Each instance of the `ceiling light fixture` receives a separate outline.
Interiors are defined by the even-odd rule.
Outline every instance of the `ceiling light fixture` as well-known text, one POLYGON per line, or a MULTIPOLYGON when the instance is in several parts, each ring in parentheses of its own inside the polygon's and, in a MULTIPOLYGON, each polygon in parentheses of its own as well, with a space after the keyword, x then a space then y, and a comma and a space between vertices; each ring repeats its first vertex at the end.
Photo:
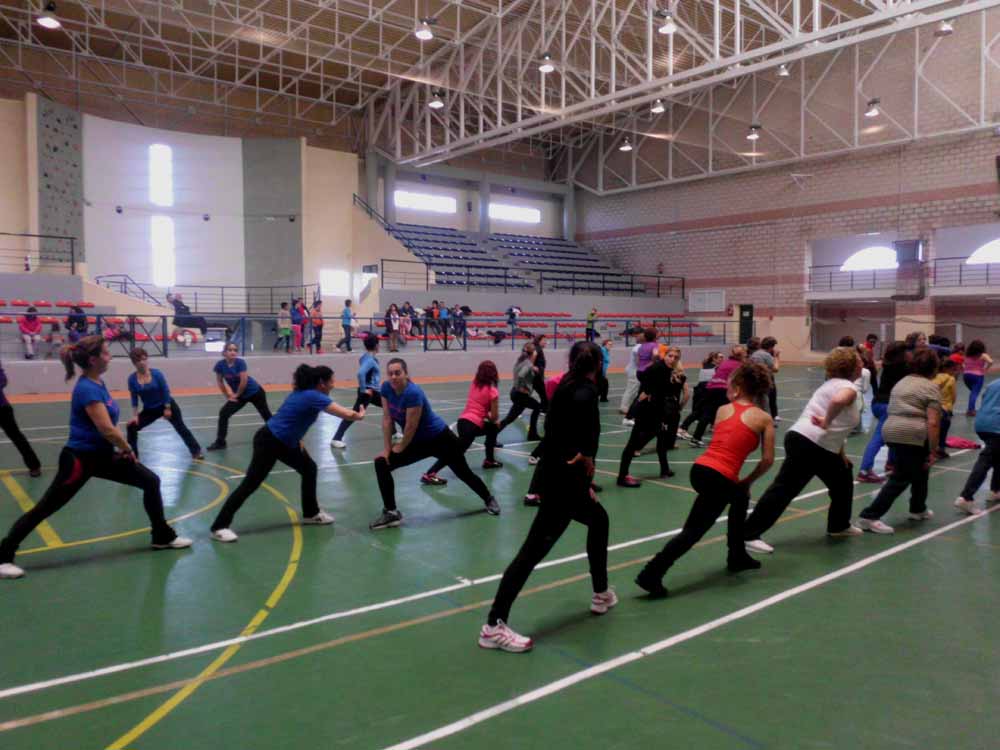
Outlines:
POLYGON ((550 54, 545 52, 542 56, 542 62, 539 64, 538 69, 542 74, 546 74, 554 72, 555 68, 550 54))
POLYGON ((657 11, 657 15, 661 18, 661 24, 658 29, 658 33, 668 35, 675 33, 678 27, 671 14, 670 11, 665 10, 657 11))
POLYGON ((650 110, 652 114, 661 114, 665 112, 665 107, 661 99, 656 99, 650 110))
POLYGON ((952 23, 950 21, 942 19, 937 26, 933 35, 938 38, 950 36, 954 30, 952 23))
POLYGON ((880 98, 873 98, 868 101, 867 106, 868 107, 864 115, 867 118, 872 118, 880 116, 880 98))
POLYGON ((790 77, 790 72, 786 64, 780 64, 778 71, 778 77, 790 77))
POLYGON ((414 31, 414 34, 418 40, 425 41, 432 40, 434 35, 430 25, 436 23, 435 19, 431 18, 422 18, 414 31))
POLYGON ((623 142, 619 147, 619 151, 625 152, 629 152, 633 150, 633 147, 628 137, 626 136, 623 142))
POLYGON ((757 141, 760 137, 760 132, 762 129, 762 125, 755 123, 749 126, 749 131, 746 138, 751 141, 757 141))
POLYGON ((445 105, 440 92, 435 90, 430 101, 428 102, 428 106, 433 109, 437 110, 443 108, 445 105))
POLYGON ((62 24, 56 15, 56 7, 55 3, 50 1, 46 5, 43 13, 38 16, 37 23, 44 28, 52 30, 60 28, 62 24))

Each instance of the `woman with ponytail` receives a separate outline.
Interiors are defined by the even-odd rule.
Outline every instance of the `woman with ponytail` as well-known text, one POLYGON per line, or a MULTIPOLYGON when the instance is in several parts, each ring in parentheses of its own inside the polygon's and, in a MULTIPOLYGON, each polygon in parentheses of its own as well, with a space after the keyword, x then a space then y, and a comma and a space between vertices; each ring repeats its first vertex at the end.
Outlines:
POLYGON ((320 413, 325 412, 346 420, 356 421, 364 418, 364 405, 353 411, 333 402, 328 395, 334 387, 334 372, 328 367, 302 364, 293 373, 293 390, 278 410, 254 436, 251 462, 241 483, 228 498, 211 527, 212 539, 221 542, 235 542, 239 537, 230 528, 235 515, 249 496, 258 489, 278 460, 301 474, 302 524, 325 525, 334 523, 334 517, 320 508, 316 497, 317 467, 301 441, 320 413))
POLYGON ((498 426, 498 432, 502 431, 509 425, 515 421, 525 409, 530 410, 530 423, 527 441, 537 441, 541 439, 537 430, 537 426, 539 415, 543 408, 541 403, 535 399, 531 395, 535 387, 535 379, 537 372, 536 361, 538 354, 538 350, 533 342, 528 342, 523 345, 522 351, 515 364, 513 373, 514 383, 510 393, 511 405, 509 412, 498 426))
POLYGON ((107 389, 101 377, 111 360, 111 354, 102 336, 88 336, 62 349, 60 356, 66 370, 66 381, 74 378, 76 366, 82 370, 72 393, 69 440, 60 453, 57 473, 52 483, 35 506, 18 519, 0 544, 0 578, 17 578, 24 575, 24 571, 14 564, 15 554, 22 541, 42 522, 69 502, 92 476, 142 489, 144 507, 152 528, 152 546, 156 549, 178 549, 192 545, 191 539, 178 536, 165 520, 159 476, 138 462, 125 437, 117 427, 119 408, 107 389))
POLYGON ((570 355, 571 367, 554 392, 546 419, 546 436, 541 464, 545 466, 541 505, 521 549, 504 573, 486 623, 480 631, 479 645, 484 648, 521 652, 533 648, 532 640, 513 631, 506 623, 511 606, 533 570, 545 557, 573 519, 588 527, 586 547, 594 593, 591 600, 590 611, 602 615, 617 604, 617 596, 609 587, 607 573, 608 515, 590 489, 600 432, 599 395, 596 381, 602 360, 600 349, 595 343, 581 341, 574 344, 570 355))

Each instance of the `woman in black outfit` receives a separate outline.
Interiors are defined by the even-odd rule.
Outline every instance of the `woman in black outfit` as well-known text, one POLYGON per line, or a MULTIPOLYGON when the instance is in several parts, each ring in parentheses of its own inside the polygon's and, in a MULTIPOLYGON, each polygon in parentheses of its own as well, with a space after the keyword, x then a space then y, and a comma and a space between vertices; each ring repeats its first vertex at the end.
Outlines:
MULTIPOLYGON (((885 443, 882 436, 882 428, 888 416, 888 407, 891 391, 899 381, 909 373, 909 366, 907 360, 907 345, 903 342, 897 341, 888 345, 883 353, 882 368, 877 386, 872 384, 874 395, 871 408, 876 421, 870 440, 864 452, 857 479, 860 483, 882 483, 885 479, 874 472, 875 458, 885 443)), ((894 450, 890 448, 886 468, 890 470, 894 459, 894 450)))
POLYGON ((532 342, 526 342, 518 359, 515 364, 513 374, 513 386, 510 393, 511 405, 510 410, 498 426, 498 433, 502 431, 516 420, 524 410, 531 410, 529 428, 526 442, 542 440, 537 431, 537 426, 539 415, 543 409, 542 404, 531 396, 535 385, 536 365, 538 350, 532 342))
POLYGON ((589 527, 586 546, 594 592, 590 608, 594 614, 604 614, 618 602, 614 591, 608 587, 607 566, 607 548, 609 533, 608 515, 591 491, 591 481, 600 433, 599 397, 596 381, 602 358, 599 348, 592 341, 574 343, 571 357, 573 364, 553 395, 546 421, 546 439, 542 462, 545 466, 543 495, 544 499, 523 545, 503 575, 486 623, 480 631, 479 642, 480 647, 515 652, 528 651, 533 645, 531 639, 518 634, 505 625, 511 606, 533 570, 548 553, 573 519, 589 527))
POLYGON ((545 388, 545 373, 546 361, 544 352, 546 340, 546 334, 539 334, 532 339, 535 346, 536 356, 534 364, 535 368, 535 375, 533 383, 533 389, 536 394, 541 405, 541 411, 546 413, 548 406, 548 399, 545 388))
POLYGON ((37 477, 41 475, 41 464, 30 444, 21 431, 16 421, 13 409, 3 391, 9 382, 2 366, 0 366, 0 428, 8 437, 20 454, 27 468, 31 477, 37 477))

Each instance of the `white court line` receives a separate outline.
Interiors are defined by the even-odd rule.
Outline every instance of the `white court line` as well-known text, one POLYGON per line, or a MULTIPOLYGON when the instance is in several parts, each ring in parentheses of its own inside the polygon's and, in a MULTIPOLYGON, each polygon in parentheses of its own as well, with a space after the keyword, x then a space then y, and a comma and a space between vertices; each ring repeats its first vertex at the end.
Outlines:
MULTIPOLYGON (((456 734, 493 718, 644 658, 666 650, 831 582, 849 575, 985 516, 983 515, 964 518, 855 562, 832 572, 783 591, 696 627, 572 674, 465 717, 457 721, 400 743, 390 746, 385 750, 414 750, 430 743, 456 734)), ((999 505, 987 512, 998 510, 999 505)))
MULTIPOLYGON (((328 614, 255 633, 248 636, 239 636, 186 649, 88 671, 0 690, 0 700, 63 685, 75 683, 180 659, 284 633, 295 631, 315 625, 356 616, 438 596, 444 594, 499 580, 503 574, 495 574, 477 579, 459 578, 460 583, 421 592, 407 596, 328 614)), ((652 541, 668 538, 680 533, 681 527, 667 531, 619 543, 608 547, 609 552, 628 548, 652 541)), ((587 558, 584 552, 543 562, 535 569, 547 568, 587 558)), ((825 487, 796 497, 794 503, 829 491, 825 487)), ((716 523, 728 520, 728 516, 721 516, 716 523)), ((878 488, 860 497, 876 494, 878 488)))

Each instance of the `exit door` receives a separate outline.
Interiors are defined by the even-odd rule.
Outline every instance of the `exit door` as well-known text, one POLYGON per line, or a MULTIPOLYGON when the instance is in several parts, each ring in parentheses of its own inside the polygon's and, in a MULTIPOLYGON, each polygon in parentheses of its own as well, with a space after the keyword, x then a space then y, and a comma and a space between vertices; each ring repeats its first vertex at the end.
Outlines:
POLYGON ((754 335, 754 322, 753 305, 739 305, 739 342, 744 343, 754 335))

